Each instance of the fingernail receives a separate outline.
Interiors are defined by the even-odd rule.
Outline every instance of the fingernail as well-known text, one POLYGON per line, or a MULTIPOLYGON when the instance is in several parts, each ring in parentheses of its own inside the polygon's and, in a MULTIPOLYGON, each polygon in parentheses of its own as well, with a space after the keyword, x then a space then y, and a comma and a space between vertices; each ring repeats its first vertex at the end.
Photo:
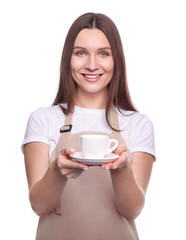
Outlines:
POLYGON ((83 168, 84 171, 88 171, 88 169, 87 168, 83 168))
POLYGON ((113 166, 113 170, 117 169, 118 167, 119 166, 115 166, 114 168, 113 166))
POLYGON ((122 152, 122 151, 119 147, 118 149, 120 152, 121 154, 122 152))
POLYGON ((110 170, 110 167, 108 167, 104 170, 110 170))
POLYGON ((76 149, 72 148, 70 149, 70 153, 74 152, 75 150, 76 149))

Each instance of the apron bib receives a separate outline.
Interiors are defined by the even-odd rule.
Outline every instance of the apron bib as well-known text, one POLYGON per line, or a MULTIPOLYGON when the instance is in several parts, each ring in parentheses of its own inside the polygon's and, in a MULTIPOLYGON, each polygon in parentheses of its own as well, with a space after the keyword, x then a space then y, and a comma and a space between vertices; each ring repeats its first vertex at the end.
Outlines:
MULTIPOLYGON (((115 205, 113 189, 110 173, 110 171, 104 170, 98 166, 89 167, 89 170, 84 172, 77 178, 68 180, 61 198, 59 205, 50 213, 40 218, 37 231, 36 240, 138 240, 138 237, 134 221, 129 222, 119 214, 115 205)), ((117 139, 119 143, 123 143, 124 141, 120 133, 114 131, 110 134, 106 134, 101 132, 83 132, 71 135, 70 131, 62 133, 51 157, 51 162, 55 159, 60 151, 67 146, 74 147, 77 151, 81 151, 80 135, 85 134, 98 134, 107 135, 111 138, 117 139)), ((114 128, 119 129, 119 126, 117 114, 115 107, 112 107, 110 116, 112 125, 114 128)), ((71 124, 73 114, 67 114, 65 121, 65 125, 71 124)))

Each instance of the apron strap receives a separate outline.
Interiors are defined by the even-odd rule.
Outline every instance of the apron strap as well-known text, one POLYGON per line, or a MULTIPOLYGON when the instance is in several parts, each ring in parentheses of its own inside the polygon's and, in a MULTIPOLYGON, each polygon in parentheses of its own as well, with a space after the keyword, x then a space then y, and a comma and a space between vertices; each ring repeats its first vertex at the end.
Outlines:
POLYGON ((72 121, 73 113, 68 113, 70 114, 65 115, 65 119, 64 124, 60 129, 60 133, 68 133, 66 134, 70 133, 70 132, 72 128, 72 123, 71 125, 72 121))
MULTIPOLYGON (((116 108, 113 104, 110 111, 110 119, 112 127, 118 130, 120 129, 119 126, 119 124, 118 117, 116 108)), ((114 129, 113 132, 115 132, 114 129)))
POLYGON ((68 113, 70 114, 65 115, 65 120, 64 125, 70 125, 72 122, 73 113, 68 113))

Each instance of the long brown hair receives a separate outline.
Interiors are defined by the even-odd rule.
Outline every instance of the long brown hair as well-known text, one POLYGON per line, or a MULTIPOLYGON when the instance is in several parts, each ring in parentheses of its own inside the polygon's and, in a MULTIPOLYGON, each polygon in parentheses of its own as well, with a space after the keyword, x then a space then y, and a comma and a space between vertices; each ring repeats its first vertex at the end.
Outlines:
POLYGON ((70 63, 74 45, 75 40, 78 34, 82 29, 86 28, 91 29, 95 28, 99 29, 104 32, 108 39, 112 50, 114 62, 114 71, 112 79, 108 87, 108 97, 106 105, 106 109, 105 114, 108 125, 113 129, 109 120, 109 113, 112 105, 115 105, 120 112, 120 108, 121 109, 133 111, 137 111, 132 102, 129 92, 126 73, 126 67, 124 54, 121 39, 118 31, 115 25, 112 20, 103 14, 87 13, 77 18, 72 25, 69 30, 64 44, 60 67, 60 78, 59 85, 56 97, 52 105, 59 105, 61 108, 64 114, 67 114, 74 111, 74 99, 76 88, 76 84, 73 80, 71 73, 70 63), (67 103, 67 108, 65 108, 60 105, 62 103, 67 103))

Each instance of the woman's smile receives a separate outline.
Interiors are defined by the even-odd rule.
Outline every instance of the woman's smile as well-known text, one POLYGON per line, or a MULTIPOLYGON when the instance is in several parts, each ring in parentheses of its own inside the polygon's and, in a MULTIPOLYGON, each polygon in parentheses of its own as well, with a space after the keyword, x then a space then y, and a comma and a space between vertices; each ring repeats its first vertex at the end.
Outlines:
POLYGON ((77 94, 81 91, 81 95, 85 93, 87 96, 87 93, 94 94, 96 97, 99 92, 99 95, 103 93, 104 97, 107 93, 108 85, 112 79, 114 68, 114 64, 111 47, 109 42, 105 34, 101 30, 97 29, 82 29, 75 40, 74 47, 71 59, 71 72, 73 79, 77 85, 77 94))
POLYGON ((95 82, 99 80, 100 80, 100 79, 103 74, 82 74, 82 75, 86 81, 91 82, 95 82))

